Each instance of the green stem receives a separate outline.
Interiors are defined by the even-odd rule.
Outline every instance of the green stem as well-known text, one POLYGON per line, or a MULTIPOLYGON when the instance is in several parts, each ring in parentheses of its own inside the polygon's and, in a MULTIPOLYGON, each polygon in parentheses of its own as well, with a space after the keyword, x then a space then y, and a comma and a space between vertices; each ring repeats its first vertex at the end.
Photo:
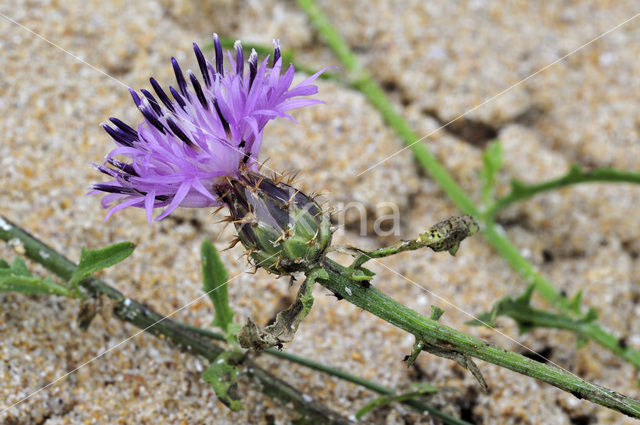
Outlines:
POLYGON ((247 361, 247 368, 248 374, 258 380, 260 389, 265 394, 281 401, 283 405, 288 406, 292 404, 294 409, 304 417, 298 423, 307 424, 315 424, 354 425, 354 422, 330 410, 323 405, 307 395, 271 374, 252 361, 247 361))
MULTIPOLYGON (((336 368, 331 367, 304 357, 274 349, 267 349, 262 352, 280 358, 341 379, 363 387, 382 395, 397 395, 394 390, 336 368)), ((415 400, 407 400, 401 402, 421 412, 427 412, 431 415, 442 420, 444 424, 459 425, 469 425, 469 423, 448 414, 428 404, 415 400)), ((215 340, 224 341, 224 335, 188 324, 182 324, 191 330, 215 340)))
POLYGON ((465 355, 489 362, 550 384, 574 395, 623 413, 640 419, 640 402, 608 389, 585 381, 571 373, 553 366, 541 363, 521 355, 489 344, 421 315, 389 297, 374 287, 365 285, 350 279, 349 269, 329 259, 325 259, 324 265, 329 275, 329 279, 321 279, 317 281, 334 293, 351 303, 379 317, 387 322, 416 336, 418 340, 424 341, 430 346, 456 354, 465 355))
MULTIPOLYGON (((348 46, 332 26, 326 17, 318 8, 313 0, 297 0, 301 8, 307 13, 308 17, 349 72, 354 88, 361 92, 377 110, 403 141, 412 151, 423 168, 438 184, 456 206, 464 213, 474 216, 480 221, 481 233, 487 240, 507 261, 511 266, 525 281, 535 283, 536 291, 556 307, 566 311, 567 300, 559 294, 552 284, 536 271, 533 266, 525 259, 505 236, 497 232, 489 216, 481 214, 476 206, 448 172, 421 142, 416 143, 420 138, 412 131, 409 125, 394 109, 388 97, 367 71, 360 66, 357 59, 348 46)), ((588 337, 607 348, 640 369, 640 353, 630 347, 621 349, 618 343, 619 338, 596 324, 591 324, 588 337)))
MULTIPOLYGON (((560 310, 565 313, 572 314, 572 310, 569 300, 558 293, 552 285, 537 272, 532 264, 522 257, 518 250, 510 241, 500 234, 493 223, 489 223, 481 232, 494 248, 505 258, 512 268, 518 272, 527 282, 535 284, 536 291, 560 310)), ((619 338, 611 333, 606 331, 596 323, 591 323, 583 328, 582 334, 592 340, 608 349, 637 368, 640 368, 640 353, 631 347, 627 346, 623 348, 619 343, 619 338)))
POLYGON ((558 178, 539 183, 528 185, 514 181, 512 184, 512 191, 507 195, 496 200, 492 206, 485 213, 488 217, 493 218, 500 211, 512 204, 532 197, 542 192, 554 190, 571 185, 586 183, 629 183, 640 184, 640 173, 605 168, 595 169, 589 172, 584 172, 579 168, 574 166, 568 174, 558 178))
POLYGON ((436 252, 449 251, 453 256, 457 252, 460 242, 466 238, 476 233, 479 228, 473 217, 467 215, 463 216, 454 216, 437 223, 425 232, 419 235, 416 239, 400 241, 390 246, 364 253, 357 258, 349 268, 351 270, 357 269, 370 259, 381 258, 397 254, 404 251, 421 249, 427 247, 436 252))
POLYGON ((411 129, 407 122, 396 112, 384 92, 367 71, 361 65, 351 50, 317 6, 313 0, 298 0, 298 4, 306 13, 318 31, 324 38, 349 73, 349 78, 352 82, 352 86, 365 95, 371 104, 378 110, 385 120, 401 137, 413 152, 420 164, 425 167, 446 193, 461 209, 466 214, 477 216, 478 212, 477 208, 446 170, 430 152, 426 149, 422 143, 414 143, 419 139, 411 129))
MULTIPOLYGON (((210 361, 214 360, 225 350, 192 330, 188 327, 178 323, 127 297, 116 289, 98 279, 91 277, 81 281, 80 285, 88 292, 98 296, 105 295, 116 302, 113 310, 116 317, 154 335, 161 337, 180 349, 203 357, 210 361)), ((291 405, 298 412, 306 417, 310 423, 344 425, 354 424, 350 421, 318 403, 305 397, 304 393, 269 373, 250 359, 244 363, 248 375, 253 377, 259 381, 259 387, 262 392, 281 401, 287 406, 291 405)), ((77 265, 19 227, 0 215, 0 239, 5 241, 18 240, 27 257, 40 264, 64 280, 69 280, 77 265)))

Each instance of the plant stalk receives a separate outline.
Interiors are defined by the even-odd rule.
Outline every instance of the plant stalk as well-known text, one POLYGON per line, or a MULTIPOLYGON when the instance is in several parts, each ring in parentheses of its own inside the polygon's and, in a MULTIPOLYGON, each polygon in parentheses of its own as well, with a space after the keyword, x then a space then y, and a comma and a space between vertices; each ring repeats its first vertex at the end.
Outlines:
POLYGON ((625 183, 640 184, 640 173, 621 170, 609 169, 601 168, 592 170, 588 172, 583 172, 578 168, 574 171, 558 178, 534 184, 527 184, 517 183, 517 190, 513 190, 508 194, 496 200, 485 213, 488 217, 493 218, 500 211, 510 205, 530 198, 540 193, 553 190, 572 185, 587 183, 625 183))
MULTIPOLYGON (((172 320, 154 311, 148 307, 127 297, 119 291, 96 278, 91 277, 81 281, 80 286, 89 293, 99 296, 104 294, 116 302, 113 312, 116 317, 154 335, 161 337, 180 349, 205 358, 209 361, 213 361, 225 350, 187 327, 172 320)), ((262 392, 281 401, 286 406, 291 406, 309 421, 304 423, 319 424, 353 425, 353 422, 332 411, 321 404, 304 396, 302 392, 266 371, 249 358, 244 363, 248 375, 256 379, 262 392)), ((19 240, 20 251, 24 250, 24 255, 43 266, 64 280, 68 280, 76 267, 74 263, 19 227, 0 215, 0 238, 6 242, 13 240, 19 240)))
MULTIPOLYGON (((487 214, 481 214, 478 208, 448 172, 420 141, 422 139, 412 131, 408 123, 394 109, 390 100, 373 78, 361 65, 348 46, 313 0, 297 0, 298 5, 304 10, 312 23, 324 38, 349 73, 353 88, 361 92, 410 149, 421 166, 441 188, 456 206, 464 213, 474 216, 479 222, 482 235, 526 282, 533 282, 537 292, 562 312, 568 312, 568 300, 559 293, 550 282, 535 270, 534 266, 525 259, 511 242, 502 234, 497 232, 493 222, 487 214)), ((621 348, 615 335, 595 323, 589 326, 588 337, 632 364, 640 371, 640 352, 630 347, 621 348)))
POLYGON ((640 418, 640 402, 611 390, 585 381, 568 371, 530 359, 522 355, 493 346, 419 314, 391 298, 372 286, 365 285, 351 279, 349 269, 327 258, 323 264, 329 275, 329 279, 318 278, 318 282, 334 293, 351 303, 375 315, 389 323, 416 336, 417 340, 423 341, 432 346, 444 350, 465 355, 489 362, 550 384, 574 395, 636 418, 640 418))
MULTIPOLYGON (((307 367, 355 384, 363 387, 382 395, 397 395, 396 391, 376 383, 357 376, 336 368, 328 366, 310 359, 287 352, 274 349, 267 349, 261 352, 307 367)), ((469 423, 448 414, 430 405, 411 398, 410 400, 402 400, 401 403, 411 407, 418 411, 427 412, 432 416, 442 420, 444 424, 457 425, 470 425, 469 423)), ((182 324, 195 332, 216 340, 224 341, 225 335, 187 324, 182 324)))

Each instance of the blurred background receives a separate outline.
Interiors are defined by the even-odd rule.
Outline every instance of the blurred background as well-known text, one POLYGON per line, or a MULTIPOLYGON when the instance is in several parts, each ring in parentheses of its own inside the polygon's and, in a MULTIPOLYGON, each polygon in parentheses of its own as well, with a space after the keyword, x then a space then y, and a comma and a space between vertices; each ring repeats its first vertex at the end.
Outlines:
MULTIPOLYGON (((0 197, 2 213, 74 260, 82 247, 97 248, 126 239, 139 245, 127 262, 103 274, 105 280, 138 301, 166 314, 201 295, 199 244, 207 236, 223 249, 234 235, 211 211, 183 209, 149 229, 143 210, 126 209, 105 222, 98 196, 85 196, 90 185, 103 179, 89 164, 101 161, 114 145, 99 125, 113 115, 133 125, 141 120, 126 88, 148 88, 151 75, 164 86, 175 85, 169 59, 174 55, 185 69, 197 69, 191 43, 209 44, 212 34, 270 46, 274 37, 303 64, 315 69, 340 64, 294 1, 4 1, 0 6, 0 197)), ((506 163, 499 177, 499 192, 504 194, 512 177, 529 183, 563 175, 571 164, 640 171, 640 18, 632 20, 534 76, 526 78, 639 13, 637 1, 346 1, 317 3, 418 134, 425 135, 476 106, 480 107, 422 141, 476 200, 480 199, 481 152, 490 140, 501 139, 506 163)), ((318 81, 319 98, 328 103, 293 112, 298 124, 280 119, 266 127, 261 156, 273 170, 300 170, 296 183, 305 192, 320 192, 329 206, 358 201, 372 220, 387 212, 379 206, 386 202, 398 207, 402 237, 411 237, 457 211, 406 150, 358 177, 358 173, 403 148, 402 142, 360 94, 337 82, 318 81)), ((471 375, 452 362, 423 353, 411 369, 400 361, 412 350, 413 338, 317 287, 313 311, 285 349, 346 370, 397 390, 419 381, 454 388, 434 396, 430 402, 475 424, 623 424, 631 420, 528 378, 479 361, 492 392, 481 395, 471 375)), ((545 194, 503 212, 499 222, 524 255, 561 290, 571 295, 582 289, 585 305, 598 308, 602 323, 640 350, 640 223, 637 217, 640 189, 626 185, 585 185, 545 194)), ((217 401, 212 389, 200 379, 204 361, 179 352, 151 335, 141 335, 1 416, 0 424, 142 423, 284 424, 296 419, 291 411, 256 391, 253 382, 242 383, 246 409, 234 414, 217 401)), ((98 318, 85 333, 74 324, 80 304, 59 298, 0 294, 0 398, 11 403, 136 332, 116 319, 98 318)), ((480 237, 465 242, 456 257, 424 251, 407 253, 385 260, 386 265, 474 315, 488 310, 497 298, 521 293, 526 285, 480 237)), ((634 368, 592 343, 577 351, 575 335, 543 328, 520 337, 513 322, 505 319, 500 330, 582 377, 639 398, 634 368)), ((250 275, 240 247, 220 253, 232 276, 242 273, 229 287, 230 301, 240 323, 250 317, 261 326, 294 300, 296 288, 262 271, 250 275)), ((373 392, 263 355, 257 362, 313 397, 348 417, 374 397, 373 392)), ((491 330, 466 326, 468 317, 386 269, 371 266, 379 274, 373 284, 410 307, 427 315, 432 304, 444 308, 443 323, 521 353, 524 349, 491 330)), ((390 405, 366 417, 368 424, 430 424, 438 421, 399 405, 390 405)), ((372 249, 390 240, 365 232, 348 216, 335 241, 372 249)), ((203 299, 176 315, 177 319, 205 327, 214 317, 207 299, 203 299)), ((3 243, 0 256, 10 261, 16 254, 3 243)))

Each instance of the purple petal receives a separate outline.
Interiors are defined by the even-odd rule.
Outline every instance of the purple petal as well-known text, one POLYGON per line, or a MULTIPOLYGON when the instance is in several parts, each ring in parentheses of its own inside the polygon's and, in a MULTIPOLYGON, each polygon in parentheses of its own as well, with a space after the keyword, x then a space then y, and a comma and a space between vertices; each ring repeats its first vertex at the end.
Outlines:
POLYGON ((180 204, 184 199, 189 191, 191 185, 191 181, 186 181, 181 184, 173 198, 171 202, 166 208, 162 214, 156 218, 156 221, 160 221, 167 216, 180 205, 180 204))

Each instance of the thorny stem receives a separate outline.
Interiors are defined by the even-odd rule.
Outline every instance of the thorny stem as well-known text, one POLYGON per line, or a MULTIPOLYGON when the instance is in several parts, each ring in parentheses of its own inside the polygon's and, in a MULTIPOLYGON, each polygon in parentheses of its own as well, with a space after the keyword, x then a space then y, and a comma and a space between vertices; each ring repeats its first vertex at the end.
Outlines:
POLYGON ((640 418, 640 402, 611 390, 585 381, 571 373, 556 367, 538 362, 522 355, 493 346, 419 314, 386 295, 376 288, 351 279, 349 269, 329 259, 325 259, 323 265, 329 275, 329 279, 319 279, 318 282, 334 293, 351 303, 412 334, 419 340, 423 341, 433 347, 486 361, 553 385, 579 398, 583 398, 636 418, 640 418))
MULTIPOLYGON (((493 222, 487 216, 482 214, 470 198, 440 163, 427 149, 423 143, 417 142, 420 138, 411 129, 408 123, 394 109, 388 97, 367 71, 361 67, 356 57, 313 0, 296 0, 349 73, 354 88, 362 93, 396 132, 413 153, 419 163, 439 185, 455 205, 464 213, 474 216, 480 221, 481 233, 486 239, 505 259, 514 270, 528 283, 535 283, 535 290, 562 312, 572 314, 568 299, 562 296, 548 280, 535 270, 534 266, 525 259, 514 245, 503 234, 498 232, 493 222)), ((640 352, 630 347, 622 348, 617 337, 594 322, 586 331, 585 335, 613 352, 640 369, 640 352)))
MULTIPOLYGON (((178 323, 127 297, 116 289, 95 278, 87 278, 79 284, 88 292, 97 296, 105 295, 116 302, 113 310, 116 317, 152 334, 167 340, 175 346, 190 353, 202 356, 212 362, 225 350, 192 330, 188 327, 178 323)), ((343 425, 354 423, 304 395, 300 390, 293 387, 263 369, 252 360, 246 360, 244 364, 248 375, 259 382, 260 391, 279 400, 285 405, 291 405, 312 424, 328 424, 343 425)), ((76 267, 74 263, 19 227, 0 215, 0 238, 6 242, 13 240, 19 240, 20 254, 24 248, 24 255, 43 266, 63 279, 68 280, 76 267)))
MULTIPOLYGON (((275 349, 267 349, 261 352, 263 352, 272 356, 287 360, 347 381, 363 387, 382 395, 394 395, 398 394, 394 390, 336 368, 331 367, 304 357, 275 349)), ((441 419, 445 424, 458 425, 469 425, 467 422, 452 416, 428 404, 413 400, 403 400, 402 403, 422 412, 427 412, 432 416, 441 419)), ((187 324, 182 325, 196 332, 215 340, 224 341, 224 335, 194 326, 187 324)))

